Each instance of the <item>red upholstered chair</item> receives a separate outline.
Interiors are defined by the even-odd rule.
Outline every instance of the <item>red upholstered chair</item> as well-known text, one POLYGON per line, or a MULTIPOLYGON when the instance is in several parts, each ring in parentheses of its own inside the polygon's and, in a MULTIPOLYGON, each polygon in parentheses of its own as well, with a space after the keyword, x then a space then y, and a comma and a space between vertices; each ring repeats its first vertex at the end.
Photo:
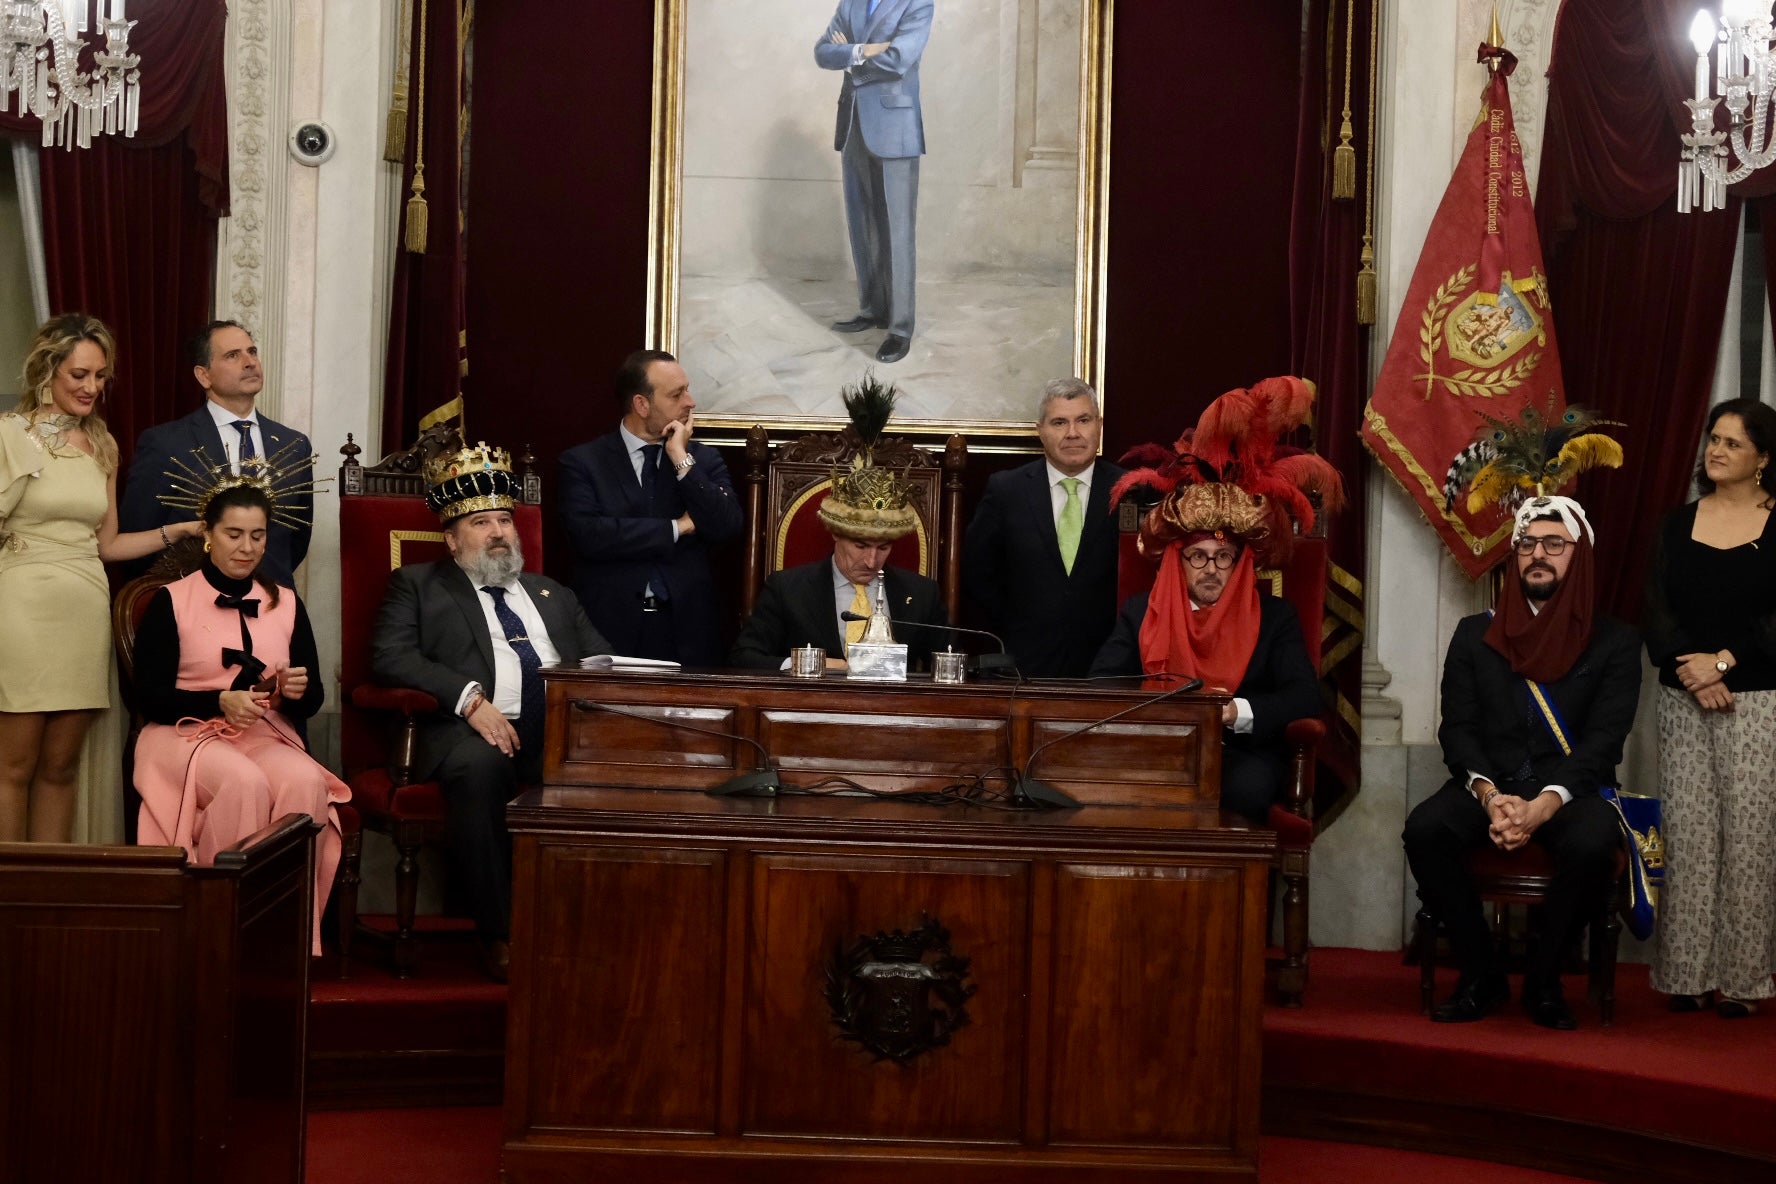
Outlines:
MULTIPOLYGON (((831 537, 817 517, 817 509, 831 485, 834 468, 848 468, 859 450, 859 441, 849 426, 841 432, 808 434, 779 446, 774 457, 765 428, 754 425, 747 438, 744 480, 747 527, 741 607, 742 619, 750 616, 767 574, 820 559, 832 553, 831 537)), ((916 492, 914 506, 919 516, 919 529, 895 543, 888 562, 938 581, 951 622, 957 621, 960 607, 961 489, 967 442, 956 434, 949 439, 940 461, 925 449, 899 437, 883 437, 872 450, 876 465, 903 473, 916 492)))
MULTIPOLYGON (((1270 807, 1267 822, 1279 837, 1278 872, 1284 883, 1283 904, 1284 956, 1278 967, 1278 999, 1284 1006, 1301 1007, 1306 982, 1309 923, 1309 861, 1314 834, 1313 809, 1317 748, 1327 733, 1323 719, 1313 718, 1289 722, 1284 736, 1291 752, 1292 772, 1286 798, 1270 807)), ((1328 560, 1325 537, 1312 535, 1297 537, 1289 561, 1279 570, 1259 570, 1259 584, 1268 583, 1271 594, 1286 598, 1298 614, 1310 662, 1319 671, 1325 618, 1325 587, 1328 560)), ((1143 508, 1129 498, 1119 508, 1119 601, 1151 589, 1157 567, 1140 555, 1136 542, 1143 508)))
MULTIPOLYGON (((341 636, 341 762, 365 826, 389 836, 396 848, 395 927, 391 940, 394 973, 407 978, 417 969, 419 945, 415 932, 421 849, 442 837, 446 809, 437 783, 413 781, 417 718, 439 709, 431 695, 413 689, 378 686, 371 677, 372 632, 391 571, 403 565, 435 561, 448 553, 438 519, 424 504, 423 463, 440 450, 460 448, 460 442, 429 433, 415 447, 368 468, 357 463, 358 446, 348 438, 340 473, 341 636)), ((544 548, 540 490, 528 452, 522 461, 526 502, 513 510, 527 571, 541 571, 544 548)))
MULTIPOLYGON (((135 844, 140 799, 133 786, 133 752, 144 721, 139 708, 134 681, 134 656, 137 630, 155 591, 196 571, 202 564, 203 552, 198 539, 182 540, 162 555, 148 572, 124 585, 114 598, 112 618, 114 647, 119 665, 121 694, 130 713, 130 730, 125 744, 123 793, 126 841, 135 844)), ((360 816, 352 803, 340 803, 335 807, 342 834, 342 849, 332 895, 338 927, 339 978, 348 976, 353 936, 356 926, 362 833, 360 816)))

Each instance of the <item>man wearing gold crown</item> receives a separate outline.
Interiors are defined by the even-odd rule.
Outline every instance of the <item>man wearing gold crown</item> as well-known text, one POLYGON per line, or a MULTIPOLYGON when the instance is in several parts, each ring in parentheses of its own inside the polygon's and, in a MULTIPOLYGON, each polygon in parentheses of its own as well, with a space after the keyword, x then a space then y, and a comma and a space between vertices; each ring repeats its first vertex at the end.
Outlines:
POLYGON ((540 667, 611 652, 571 590, 548 577, 523 571, 523 554, 511 513, 518 492, 507 452, 482 444, 426 465, 427 503, 442 521, 449 558, 402 567, 391 575, 373 639, 373 672, 379 683, 425 691, 441 708, 420 724, 414 776, 439 782, 446 803, 454 873, 466 887, 488 974, 504 982, 509 954, 511 843, 503 812, 522 784, 536 782, 541 774, 544 708, 540 667))
POLYGON ((1637 636, 1624 623, 1594 616, 1593 532, 1581 505, 1566 496, 1530 498, 1517 511, 1496 612, 1471 615, 1457 625, 1444 662, 1439 739, 1451 776, 1438 792, 1411 811, 1403 835, 1405 848, 1424 906, 1447 930, 1461 973, 1454 995, 1432 1011, 1434 1022, 1477 1021, 1510 996, 1507 980, 1463 856, 1487 843, 1508 852, 1533 841, 1549 852, 1556 869, 1544 908, 1541 933, 1526 967, 1521 1002, 1535 1024, 1562 1031, 1577 1025, 1560 987, 1559 964, 1578 935, 1615 888, 1611 874, 1623 842, 1618 815, 1597 790, 1613 781, 1635 713, 1641 683, 1637 636))
POLYGON ((699 666, 719 664, 721 631, 719 599, 710 569, 709 550, 739 536, 744 520, 728 472, 716 448, 693 441, 695 403, 685 371, 671 354, 654 349, 633 352, 618 370, 614 388, 622 416, 617 430, 566 451, 560 459, 560 518, 574 552, 573 584, 592 619, 623 653, 699 666))
POLYGON ((1150 594, 1129 598, 1091 668, 1092 675, 1139 674, 1202 678, 1205 687, 1233 693, 1223 712, 1221 806, 1260 825, 1289 782, 1289 754, 1282 738, 1289 722, 1321 714, 1320 694, 1294 607, 1258 591, 1257 560, 1286 557, 1297 522, 1306 531, 1316 520, 1311 491, 1326 509, 1336 508, 1341 498, 1340 478, 1322 458, 1279 444, 1278 435, 1305 423, 1314 395, 1313 385, 1297 378, 1276 378, 1219 397, 1169 450, 1151 444, 1123 458, 1141 465, 1116 484, 1113 501, 1144 485, 1165 495, 1142 519, 1141 553, 1158 559, 1158 571, 1150 594))
POLYGON ((905 635, 896 632, 896 640, 907 644, 909 664, 928 666, 931 652, 945 643, 948 620, 937 583, 925 577, 887 564, 894 541, 912 532, 919 523, 905 484, 892 472, 866 463, 838 477, 817 515, 834 540, 831 558, 780 571, 767 578, 754 611, 738 636, 729 661, 735 666, 762 669, 783 669, 792 648, 816 644, 826 651, 828 668, 844 670, 849 647, 863 638, 868 618, 881 599, 893 627, 908 626, 905 635), (840 614, 849 614, 860 619, 846 621, 840 614))

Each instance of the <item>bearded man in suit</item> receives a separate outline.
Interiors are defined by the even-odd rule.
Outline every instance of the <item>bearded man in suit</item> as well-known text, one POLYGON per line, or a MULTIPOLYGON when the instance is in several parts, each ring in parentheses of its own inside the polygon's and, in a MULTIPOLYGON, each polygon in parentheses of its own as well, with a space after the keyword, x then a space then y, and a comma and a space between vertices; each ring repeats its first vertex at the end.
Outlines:
POLYGON ((441 710, 420 724, 415 779, 438 781, 446 803, 453 872, 465 886, 488 974, 501 982, 506 976, 511 892, 511 840, 504 809, 522 785, 540 780, 545 709, 540 668, 611 652, 570 589, 547 577, 523 571, 523 554, 511 513, 517 495, 508 455, 482 445, 427 467, 428 503, 442 520, 449 558, 403 567, 392 573, 377 620, 373 643, 373 674, 379 683, 424 691, 436 699, 441 710))
POLYGON ((962 555, 962 589, 991 629, 1000 635, 1025 677, 1083 677, 1116 620, 1118 533, 1109 509, 1111 488, 1125 471, 1098 456, 1103 424, 1095 391, 1079 378, 1061 378, 1046 383, 1038 406, 1037 429, 1045 458, 992 476, 965 534, 962 555))

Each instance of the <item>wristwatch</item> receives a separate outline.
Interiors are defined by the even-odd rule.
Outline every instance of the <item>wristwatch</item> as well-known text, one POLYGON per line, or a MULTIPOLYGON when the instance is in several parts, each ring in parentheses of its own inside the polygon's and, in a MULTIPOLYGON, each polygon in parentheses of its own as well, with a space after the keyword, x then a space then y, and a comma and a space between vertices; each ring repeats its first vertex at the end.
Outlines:
POLYGON ((695 465, 695 458, 691 455, 687 454, 683 460, 675 465, 675 470, 677 474, 681 476, 689 471, 695 465))
POLYGON ((481 702, 485 701, 486 696, 483 689, 479 683, 472 683, 467 696, 464 701, 461 713, 462 718, 467 719, 472 715, 481 702))
POLYGON ((1717 654, 1717 660, 1715 665, 1716 670, 1723 675, 1729 671, 1729 664, 1717 654))

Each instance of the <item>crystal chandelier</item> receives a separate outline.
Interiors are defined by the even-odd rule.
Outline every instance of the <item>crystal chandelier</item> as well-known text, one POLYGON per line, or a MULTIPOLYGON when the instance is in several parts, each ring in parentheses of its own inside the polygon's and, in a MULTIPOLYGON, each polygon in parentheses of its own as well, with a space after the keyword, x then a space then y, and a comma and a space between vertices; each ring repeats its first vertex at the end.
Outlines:
POLYGON ((0 112, 9 111, 13 91, 19 94, 19 113, 34 115, 42 124, 42 146, 89 147, 93 136, 112 134, 135 135, 140 107, 139 56, 129 54, 129 31, 136 22, 125 19, 125 0, 0 0, 0 112), (94 42, 90 49, 91 70, 81 68, 89 29, 102 34, 103 46, 94 42))

